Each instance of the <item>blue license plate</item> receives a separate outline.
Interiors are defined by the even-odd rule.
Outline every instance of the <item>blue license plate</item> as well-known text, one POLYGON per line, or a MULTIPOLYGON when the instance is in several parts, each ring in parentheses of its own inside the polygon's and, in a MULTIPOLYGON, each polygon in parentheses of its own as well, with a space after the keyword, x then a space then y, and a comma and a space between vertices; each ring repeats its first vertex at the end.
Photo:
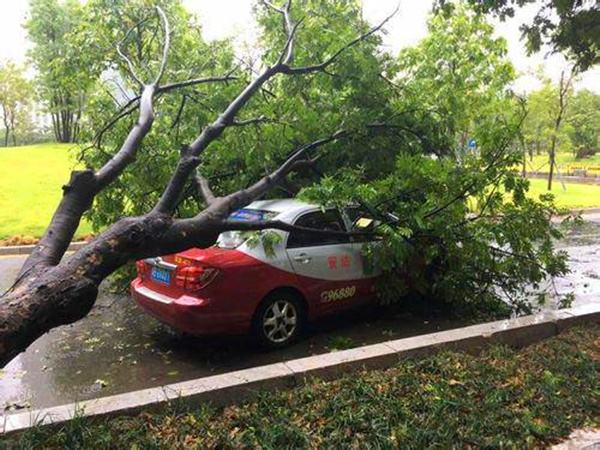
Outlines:
POLYGON ((153 267, 151 271, 151 276, 152 280, 161 283, 169 285, 171 280, 171 275, 170 271, 156 267, 153 267))

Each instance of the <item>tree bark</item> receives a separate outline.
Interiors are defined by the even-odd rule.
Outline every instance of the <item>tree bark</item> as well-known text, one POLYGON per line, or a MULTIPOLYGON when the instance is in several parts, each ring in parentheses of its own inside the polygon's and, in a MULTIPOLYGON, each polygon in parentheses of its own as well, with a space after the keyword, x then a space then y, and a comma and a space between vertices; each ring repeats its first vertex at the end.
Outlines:
POLYGON ((99 283, 111 273, 128 262, 153 255, 179 251, 191 246, 207 247, 215 243, 218 234, 207 225, 198 229, 191 239, 181 239, 172 232, 171 227, 173 220, 170 216, 154 215, 135 218, 126 218, 118 222, 84 248, 59 265, 55 266, 38 266, 32 269, 0 299, 0 366, 4 366, 21 351, 46 332, 54 327, 69 324, 86 316, 96 301, 99 283))

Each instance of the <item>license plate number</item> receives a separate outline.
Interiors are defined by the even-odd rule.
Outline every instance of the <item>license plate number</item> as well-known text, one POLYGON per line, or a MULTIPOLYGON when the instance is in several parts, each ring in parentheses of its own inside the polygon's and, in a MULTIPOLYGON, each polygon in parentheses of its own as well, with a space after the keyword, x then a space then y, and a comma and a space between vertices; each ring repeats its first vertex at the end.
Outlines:
POLYGON ((169 271, 157 267, 153 267, 151 271, 151 276, 152 280, 163 284, 170 284, 171 274, 169 271))

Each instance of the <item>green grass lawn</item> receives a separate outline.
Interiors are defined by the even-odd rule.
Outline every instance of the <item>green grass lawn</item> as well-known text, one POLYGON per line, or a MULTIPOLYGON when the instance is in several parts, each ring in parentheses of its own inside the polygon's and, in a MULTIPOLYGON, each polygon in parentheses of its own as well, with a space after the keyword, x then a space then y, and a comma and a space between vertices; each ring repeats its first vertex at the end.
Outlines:
POLYGON ((6 448, 85 449, 139 449, 178 448, 218 449, 259 448, 270 449, 305 448, 544 448, 569 435, 572 430, 600 424, 600 397, 598 389, 600 324, 571 330, 520 351, 501 346, 491 347, 478 356, 457 352, 445 352, 432 356, 401 360, 395 368, 351 374, 334 381, 311 380, 306 386, 288 390, 265 392, 256 400, 225 408, 215 408, 206 403, 194 409, 176 402, 161 412, 90 420, 80 418, 57 428, 34 428, 20 435, 9 437, 4 444, 6 448))
MULTIPOLYGON (((40 237, 49 221, 62 195, 62 186, 68 182, 70 171, 76 166, 74 157, 75 149, 73 145, 57 144, 41 144, 21 147, 0 148, 0 239, 18 235, 30 235, 36 237, 40 237)), ((88 223, 83 222, 78 231, 77 235, 87 234, 92 230, 88 223)))
MULTIPOLYGON (((561 172, 566 172, 570 166, 585 167, 595 166, 600 168, 600 153, 584 159, 576 160, 575 155, 571 152, 562 152, 556 154, 556 162, 561 172)), ((547 173, 549 171, 548 154, 535 155, 531 161, 528 157, 527 160, 527 171, 534 172, 543 172, 547 173)), ((519 165, 519 171, 521 168, 519 165)))
MULTIPOLYGON (((598 207, 600 207, 600 185, 595 185, 571 183, 564 183, 564 190, 562 182, 554 179, 553 184, 552 193, 555 197, 556 204, 560 207, 572 209, 598 207)), ((540 194, 547 193, 547 180, 543 179, 530 179, 530 188, 529 195, 538 199, 540 194)))

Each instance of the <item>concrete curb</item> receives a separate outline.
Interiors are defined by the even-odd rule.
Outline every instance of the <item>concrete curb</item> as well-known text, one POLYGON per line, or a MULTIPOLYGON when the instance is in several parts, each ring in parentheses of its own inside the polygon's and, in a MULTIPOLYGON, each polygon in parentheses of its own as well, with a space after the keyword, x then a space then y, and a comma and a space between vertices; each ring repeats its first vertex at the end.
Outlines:
POLYGON ((581 208, 577 209, 577 208, 570 210, 571 214, 581 214, 585 216, 585 214, 595 214, 600 213, 600 208, 598 207, 591 207, 589 208, 581 208))
POLYGON ((600 450, 600 428, 589 428, 576 430, 562 443, 552 446, 550 450, 600 450))
MULTIPOLYGON (((10 256, 31 254, 36 245, 24 245, 20 246, 0 246, 0 256, 10 256)), ((69 246, 67 251, 74 251, 78 250, 88 243, 85 241, 80 241, 76 242, 72 242, 69 246)))
POLYGON ((105 417, 136 414, 142 411, 155 411, 163 407, 170 401, 177 400, 189 405, 196 405, 207 402, 222 406, 246 400, 262 390, 273 390, 289 388, 304 383, 307 378, 315 377, 331 379, 355 370, 388 368, 398 363, 401 359, 411 356, 428 354, 447 349, 476 352, 493 342, 518 347, 526 346, 555 335, 573 326, 587 322, 600 322, 600 302, 585 306, 476 325, 458 329, 380 343, 338 352, 302 358, 188 381, 85 401, 78 404, 70 404, 4 416, 1 423, 5 434, 21 431, 36 425, 62 424, 76 416, 105 417))

